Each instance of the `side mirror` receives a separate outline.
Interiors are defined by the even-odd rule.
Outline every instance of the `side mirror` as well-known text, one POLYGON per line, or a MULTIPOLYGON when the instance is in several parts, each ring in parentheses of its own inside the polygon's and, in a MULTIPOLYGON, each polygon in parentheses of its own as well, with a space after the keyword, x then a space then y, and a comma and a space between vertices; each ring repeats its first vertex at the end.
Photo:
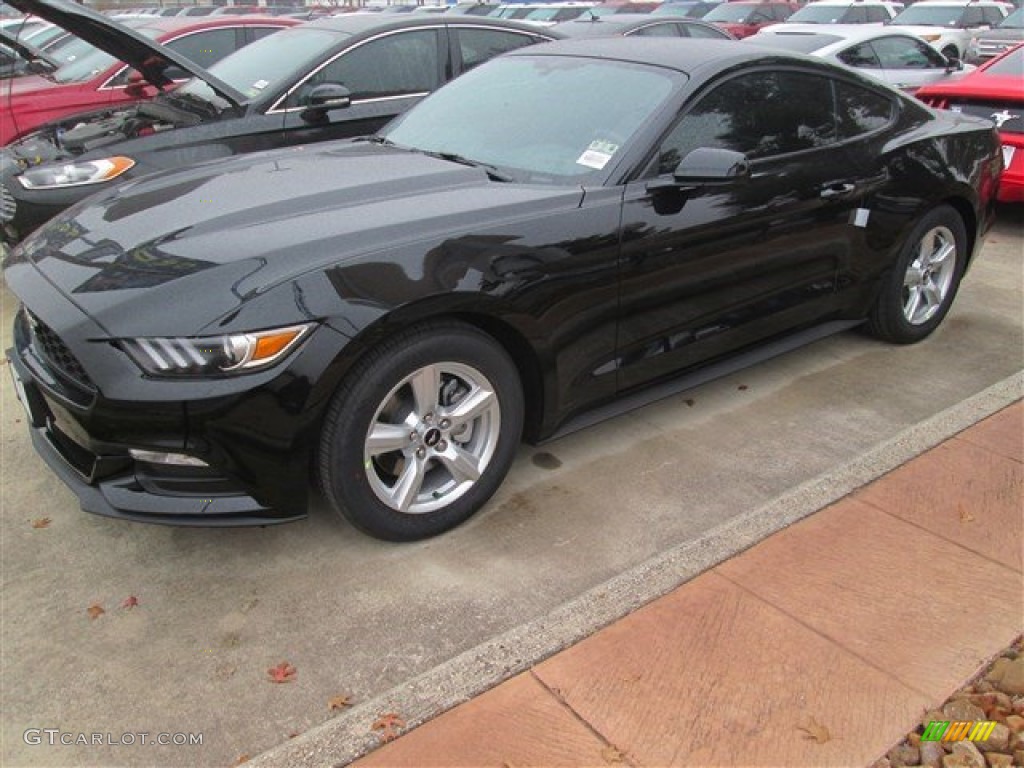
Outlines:
POLYGON ((745 154, 730 150, 715 148, 696 148, 686 155, 675 168, 671 179, 660 178, 650 181, 646 187, 648 193, 654 194, 654 206, 657 213, 677 213, 685 203, 690 193, 699 187, 747 180, 750 176, 750 162, 745 154))
POLYGON ((956 57, 947 57, 947 65, 945 70, 947 74, 957 71, 961 71, 964 69, 964 65, 962 61, 956 57))
POLYGON ((315 122, 325 119, 327 111, 349 107, 351 103, 351 93, 345 86, 333 83, 324 83, 314 87, 309 94, 306 107, 300 114, 303 120, 310 122, 315 122))
POLYGON ((678 184, 710 183, 732 181, 749 178, 750 174, 750 163, 745 154, 720 148, 697 148, 687 154, 677 166, 672 179, 678 184))

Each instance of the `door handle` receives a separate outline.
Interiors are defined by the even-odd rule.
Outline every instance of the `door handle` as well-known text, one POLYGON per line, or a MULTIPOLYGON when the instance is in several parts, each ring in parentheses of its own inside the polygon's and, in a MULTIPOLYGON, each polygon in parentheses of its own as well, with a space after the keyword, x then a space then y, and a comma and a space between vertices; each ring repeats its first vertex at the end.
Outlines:
POLYGON ((819 195, 823 199, 838 199, 850 195, 856 189, 856 185, 852 183, 835 183, 822 188, 819 195))

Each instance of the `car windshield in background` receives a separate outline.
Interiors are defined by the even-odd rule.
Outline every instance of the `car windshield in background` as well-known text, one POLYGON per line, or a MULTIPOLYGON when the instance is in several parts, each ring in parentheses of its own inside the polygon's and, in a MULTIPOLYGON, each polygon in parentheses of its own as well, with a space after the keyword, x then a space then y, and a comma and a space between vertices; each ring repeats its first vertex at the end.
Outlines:
POLYGON ((761 45, 775 47, 789 51, 803 53, 810 53, 842 40, 841 36, 812 33, 796 33, 781 32, 772 34, 758 35, 754 38, 749 38, 745 41, 761 45))
POLYGON ((1019 8, 1012 13, 996 26, 997 29, 1019 29, 1024 28, 1024 8, 1019 8))
MULTIPOLYGON (((85 82, 119 62, 117 58, 95 47, 90 46, 84 49, 81 54, 74 59, 61 66, 49 76, 58 83, 85 82)), ((154 28, 135 28, 136 32, 150 39, 156 38, 162 30, 154 28)))
POLYGON ((791 23, 801 23, 824 24, 837 23, 847 9, 847 6, 827 5, 821 5, 817 6, 812 4, 804 7, 793 14, 787 21, 791 23))
POLYGON ((514 56, 495 60, 455 80, 391 125, 380 136, 400 147, 463 158, 489 166, 520 181, 536 183, 579 183, 604 179, 615 155, 664 103, 681 74, 643 65, 592 59, 537 56, 514 56))
MULTIPOLYGON (((256 98, 268 90, 280 86, 282 80, 289 79, 306 64, 311 65, 322 57, 322 52, 331 48, 350 35, 340 31, 300 26, 282 30, 252 43, 209 67, 208 71, 250 99, 256 98)), ((202 80, 194 78, 178 89, 180 93, 195 96, 224 108, 228 105, 202 80)))
POLYGON ((985 73, 992 75, 1014 77, 1020 78, 1024 72, 1024 47, 1017 47, 1017 48, 985 69, 985 73))
POLYGON ((756 11, 761 10, 760 6, 743 5, 724 2, 703 17, 706 22, 727 22, 742 23, 756 11))
POLYGON ((889 23, 896 25, 939 26, 948 27, 955 27, 959 22, 963 13, 963 6, 915 6, 905 9, 889 23))

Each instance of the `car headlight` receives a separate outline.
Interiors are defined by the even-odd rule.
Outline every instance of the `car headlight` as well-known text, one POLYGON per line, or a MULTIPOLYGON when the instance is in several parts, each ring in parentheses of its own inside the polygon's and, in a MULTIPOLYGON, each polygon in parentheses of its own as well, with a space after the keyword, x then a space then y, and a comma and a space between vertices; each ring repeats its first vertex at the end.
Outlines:
POLYGON ((28 169, 17 177, 20 183, 27 189, 47 189, 77 186, 106 182, 118 177, 135 165, 135 161, 128 157, 117 156, 108 158, 64 164, 43 165, 28 169))
POLYGON ((145 373, 160 376, 212 376, 255 371, 273 365, 289 353, 314 325, 308 324, 255 332, 196 338, 138 338, 120 340, 119 345, 145 373))

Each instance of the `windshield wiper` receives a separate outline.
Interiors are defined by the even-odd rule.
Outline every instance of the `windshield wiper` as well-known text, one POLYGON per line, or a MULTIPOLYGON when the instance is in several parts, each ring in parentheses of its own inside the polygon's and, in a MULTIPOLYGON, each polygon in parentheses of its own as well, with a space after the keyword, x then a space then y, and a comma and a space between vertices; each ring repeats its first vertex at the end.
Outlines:
POLYGON ((474 160, 455 153, 439 151, 415 150, 426 155, 452 162, 483 169, 491 180, 502 182, 511 182, 515 180, 512 176, 500 170, 495 166, 479 161, 474 160))

